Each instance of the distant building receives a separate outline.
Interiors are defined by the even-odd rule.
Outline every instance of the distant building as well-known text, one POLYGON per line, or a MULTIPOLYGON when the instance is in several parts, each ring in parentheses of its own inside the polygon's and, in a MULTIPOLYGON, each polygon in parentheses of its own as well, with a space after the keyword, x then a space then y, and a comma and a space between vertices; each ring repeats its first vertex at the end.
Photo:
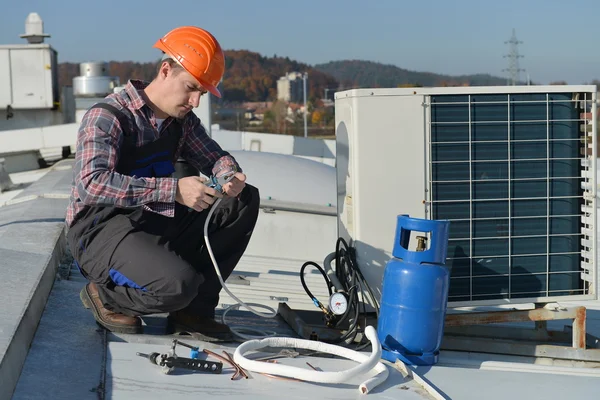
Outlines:
POLYGON ((245 102, 242 106, 246 109, 244 116, 246 120, 249 125, 254 126, 262 125, 264 119, 264 115, 272 106, 274 102, 245 102))
POLYGON ((291 72, 280 78, 277 82, 277 96, 278 100, 282 100, 288 102, 299 103, 303 102, 303 87, 302 74, 298 72, 291 72))

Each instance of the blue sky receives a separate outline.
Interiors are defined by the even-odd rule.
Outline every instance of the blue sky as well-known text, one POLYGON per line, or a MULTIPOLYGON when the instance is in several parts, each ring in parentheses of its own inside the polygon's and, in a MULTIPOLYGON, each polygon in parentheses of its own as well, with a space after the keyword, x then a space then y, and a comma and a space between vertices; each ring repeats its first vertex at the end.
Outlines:
POLYGON ((270 56, 276 54, 310 64, 346 59, 360 59, 392 64, 406 69, 455 75, 477 73, 506 76, 508 45, 504 43, 509 39, 514 28, 520 41, 521 65, 537 84, 563 80, 571 84, 589 83, 593 79, 600 79, 600 1, 596 0, 446 0, 413 1, 395 0, 309 0, 294 2, 287 0, 257 0, 253 1, 221 0, 131 0, 91 2, 68 0, 2 0, 11 6, 3 6, 0 15, 0 44, 26 43, 19 36, 24 30, 24 22, 29 12, 38 12, 44 21, 45 31, 52 36, 47 40, 59 53, 59 62, 112 61, 152 61, 158 58, 158 50, 151 48, 155 41, 170 29, 180 25, 197 25, 211 31, 226 49, 244 49, 270 56))

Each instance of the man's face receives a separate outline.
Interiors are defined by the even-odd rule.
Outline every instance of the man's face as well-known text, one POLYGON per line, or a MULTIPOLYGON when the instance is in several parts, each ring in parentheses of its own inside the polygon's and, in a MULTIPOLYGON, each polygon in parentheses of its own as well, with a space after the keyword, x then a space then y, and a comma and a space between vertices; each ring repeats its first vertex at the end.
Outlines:
POLYGON ((182 118, 193 108, 198 107, 200 101, 200 97, 208 92, 184 69, 180 67, 176 68, 171 68, 167 74, 164 82, 165 84, 164 97, 162 103, 163 111, 175 118, 182 118))

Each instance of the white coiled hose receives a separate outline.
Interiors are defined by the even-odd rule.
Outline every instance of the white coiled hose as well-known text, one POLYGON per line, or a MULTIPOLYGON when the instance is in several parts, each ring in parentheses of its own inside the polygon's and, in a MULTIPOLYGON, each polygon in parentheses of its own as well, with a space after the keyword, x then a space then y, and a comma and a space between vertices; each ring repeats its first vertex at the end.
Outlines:
POLYGON ((380 362, 382 350, 375 329, 371 326, 367 326, 364 333, 371 342, 372 351, 370 356, 339 346, 310 340, 281 337, 273 337, 248 341, 238 346, 234 354, 234 361, 242 367, 250 371, 275 375, 320 383, 343 383, 354 377, 369 372, 374 368, 379 373, 360 384, 359 391, 365 395, 387 379, 389 372, 384 364, 380 362), (288 347, 313 350, 319 352, 331 354, 356 361, 361 364, 347 370, 328 372, 314 371, 303 368, 250 360, 244 357, 244 353, 265 347, 288 347))

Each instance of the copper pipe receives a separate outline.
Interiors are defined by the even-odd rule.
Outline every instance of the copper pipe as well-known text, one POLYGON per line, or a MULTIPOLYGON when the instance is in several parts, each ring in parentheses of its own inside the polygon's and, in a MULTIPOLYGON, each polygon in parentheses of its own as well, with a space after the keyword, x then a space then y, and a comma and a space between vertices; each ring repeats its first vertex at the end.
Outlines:
POLYGON ((235 362, 232 355, 226 351, 223 351, 223 352, 227 357, 230 361, 231 364, 234 365, 245 378, 248 379, 248 376, 244 369, 236 363, 235 362))
POLYGON ((236 380, 234 379, 240 375, 241 375, 248 379, 248 377, 241 369, 241 367, 231 360, 218 354, 206 349, 203 349, 203 352, 213 357, 218 359, 223 362, 231 365, 235 370, 235 372, 232 377, 231 380, 236 380))
POLYGON ((308 362, 305 363, 311 368, 316 371, 319 371, 319 369, 318 369, 312 365, 308 362))
MULTIPOLYGON (((293 381, 300 382, 301 380, 293 378, 284 377, 273 375, 267 373, 263 373, 259 372, 259 374, 263 375, 270 378, 281 380, 289 381, 293 381)), ((277 360, 265 360, 260 362, 275 363, 276 365, 277 361, 277 360)))

